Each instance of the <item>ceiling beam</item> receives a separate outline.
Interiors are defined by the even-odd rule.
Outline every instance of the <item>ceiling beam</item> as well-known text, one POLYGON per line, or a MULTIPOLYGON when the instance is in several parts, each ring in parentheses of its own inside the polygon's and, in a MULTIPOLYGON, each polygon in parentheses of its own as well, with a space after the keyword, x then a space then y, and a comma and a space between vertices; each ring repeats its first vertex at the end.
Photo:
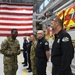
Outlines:
MULTIPOLYGON (((51 10, 63 1, 64 0, 57 0, 53 2, 48 4, 46 7, 47 8, 39 13, 45 14, 43 13, 45 13, 49 10, 51 10)), ((42 17, 43 16, 38 16, 38 18, 42 17)))
MULTIPOLYGON (((56 10, 52 13, 54 14, 59 11, 63 9, 64 7, 66 10, 67 6, 69 9, 70 5, 71 7, 73 3, 74 5, 73 1, 75 0, 71 0, 69 1, 56 10)), ((49 18, 42 21, 41 24, 43 24, 47 22, 45 21, 49 21, 56 15, 54 15, 49 18)))
POLYGON ((75 0, 71 0, 69 1, 63 5, 53 12, 53 14, 59 11, 73 2, 75 0))

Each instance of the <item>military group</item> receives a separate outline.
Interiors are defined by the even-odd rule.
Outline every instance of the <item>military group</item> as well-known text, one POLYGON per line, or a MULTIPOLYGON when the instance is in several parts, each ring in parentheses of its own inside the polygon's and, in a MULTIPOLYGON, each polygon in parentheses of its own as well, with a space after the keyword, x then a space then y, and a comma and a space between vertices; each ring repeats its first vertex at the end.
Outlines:
MULTIPOLYGON (((47 40, 46 41, 45 36, 43 30, 39 30, 38 29, 37 34, 34 34, 29 37, 29 42, 30 40, 29 44, 26 40, 24 40, 23 47, 24 51, 23 49, 24 62, 23 63, 25 67, 27 64, 27 52, 28 54, 28 61, 30 61, 29 63, 29 67, 30 71, 32 70, 33 75, 47 75, 46 72, 47 63, 49 59, 50 55, 50 51, 48 50, 51 50, 51 54, 52 70, 52 75, 73 75, 71 69, 70 65, 71 65, 72 60, 74 56, 74 50, 71 39, 70 35, 64 30, 63 29, 63 24, 62 20, 61 20, 57 17, 56 17, 51 21, 51 25, 53 32, 54 30, 54 37, 55 35, 54 41, 52 47, 53 48, 49 48, 49 44, 47 40), (28 45, 26 46, 25 47, 25 43, 28 43, 28 45), (27 48, 27 51, 26 49, 27 48)), ((18 68, 17 62, 18 63, 17 59, 17 55, 19 55, 21 51, 20 50, 20 46, 19 41, 15 38, 18 36, 18 32, 17 29, 12 29, 11 34, 11 36, 6 38, 2 43, 1 46, 1 53, 4 54, 4 59, 3 57, 4 63, 4 74, 7 75, 16 75, 16 72, 18 68)), ((23 38, 26 39, 26 37, 23 38)))

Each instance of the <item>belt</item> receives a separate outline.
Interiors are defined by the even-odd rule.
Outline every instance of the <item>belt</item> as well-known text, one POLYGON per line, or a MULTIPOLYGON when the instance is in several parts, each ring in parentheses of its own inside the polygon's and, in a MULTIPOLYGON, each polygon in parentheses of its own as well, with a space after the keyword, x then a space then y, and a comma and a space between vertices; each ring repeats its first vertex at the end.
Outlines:
POLYGON ((36 59, 43 59, 48 60, 46 58, 40 57, 41 58, 36 57, 36 59))

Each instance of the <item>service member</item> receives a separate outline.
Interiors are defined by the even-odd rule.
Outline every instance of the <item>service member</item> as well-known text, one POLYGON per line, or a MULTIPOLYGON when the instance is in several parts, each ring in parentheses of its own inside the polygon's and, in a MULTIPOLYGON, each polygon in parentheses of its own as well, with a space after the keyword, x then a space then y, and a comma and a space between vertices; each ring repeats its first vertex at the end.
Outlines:
POLYGON ((18 32, 17 29, 12 29, 11 32, 11 36, 6 38, 2 43, 1 46, 1 52, 4 56, 3 60, 4 62, 4 75, 16 75, 16 72, 18 68, 17 59, 17 55, 21 54, 20 53, 20 48, 19 41, 15 38, 18 36, 18 32))
POLYGON ((24 38, 23 47, 23 52, 24 62, 21 63, 25 65, 22 66, 27 66, 27 51, 28 41, 26 40, 26 36, 24 36, 23 40, 24 38))
POLYGON ((37 39, 38 39, 36 47, 36 66, 38 75, 46 75, 46 70, 47 62, 50 56, 49 45, 49 44, 44 37, 44 32, 41 30, 40 29, 37 33, 37 39))
POLYGON ((37 42, 36 39, 36 35, 34 34, 32 35, 31 36, 32 44, 30 54, 31 66, 33 74, 33 75, 37 75, 36 66, 36 55, 35 50, 36 52, 36 46, 37 42))
POLYGON ((30 70, 27 72, 29 72, 33 71, 31 70, 31 66, 30 55, 32 42, 31 40, 31 36, 29 36, 28 41, 29 39, 27 51, 28 55, 28 62, 29 64, 27 70, 30 70))
POLYGON ((62 20, 61 20, 57 17, 55 17, 51 22, 51 26, 54 31, 55 37, 54 43, 53 44, 52 48, 51 52, 52 50, 51 55, 51 61, 53 65, 52 71, 52 75, 72 75, 71 68, 70 66, 73 58, 74 56, 74 50, 71 39, 70 35, 64 30, 63 29, 63 24, 62 20))

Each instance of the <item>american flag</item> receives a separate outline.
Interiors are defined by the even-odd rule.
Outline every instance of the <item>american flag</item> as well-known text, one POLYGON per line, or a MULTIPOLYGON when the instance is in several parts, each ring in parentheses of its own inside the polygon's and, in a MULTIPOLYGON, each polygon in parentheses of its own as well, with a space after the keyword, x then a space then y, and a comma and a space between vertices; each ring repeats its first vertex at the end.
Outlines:
POLYGON ((33 6, 32 5, 22 4, 18 4, 4 3, 0 3, 0 36, 9 36, 11 32, 11 29, 15 28, 18 29, 19 36, 28 36, 32 34, 33 32, 33 24, 32 26, 33 22, 33 6))

